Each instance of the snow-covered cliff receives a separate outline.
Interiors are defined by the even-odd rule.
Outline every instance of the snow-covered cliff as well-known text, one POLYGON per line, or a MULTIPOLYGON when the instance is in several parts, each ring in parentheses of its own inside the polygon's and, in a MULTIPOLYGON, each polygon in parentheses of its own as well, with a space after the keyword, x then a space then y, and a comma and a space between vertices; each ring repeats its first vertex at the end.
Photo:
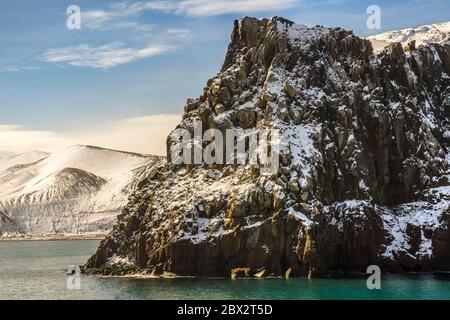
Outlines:
MULTIPOLYGON (((246 17, 236 22, 221 72, 209 80, 200 98, 188 100, 179 129, 193 130, 193 123, 200 120, 204 130, 212 128, 222 131, 232 128, 249 129, 263 128, 278 129, 282 137, 279 171, 271 176, 263 175, 254 165, 181 165, 174 162, 169 151, 167 161, 152 169, 131 198, 113 230, 86 265, 87 270, 109 274, 139 272, 158 274, 165 272, 194 276, 216 276, 319 275, 334 271, 364 271, 372 263, 391 270, 450 270, 450 191, 448 154, 450 145, 450 44, 409 45, 407 55, 401 43, 391 43, 378 54, 374 54, 371 42, 340 28, 306 27, 281 18, 259 19, 246 17)), ((179 143, 168 139, 168 151, 177 148, 179 143)))

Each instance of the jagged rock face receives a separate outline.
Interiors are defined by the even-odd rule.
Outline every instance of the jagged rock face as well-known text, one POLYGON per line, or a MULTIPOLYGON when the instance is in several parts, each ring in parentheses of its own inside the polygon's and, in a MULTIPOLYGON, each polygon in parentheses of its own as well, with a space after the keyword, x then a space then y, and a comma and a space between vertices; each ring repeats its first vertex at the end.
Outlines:
POLYGON ((436 44, 413 48, 406 54, 400 44, 392 44, 379 54, 374 56, 371 43, 344 30, 319 27, 308 28, 280 18, 264 19, 244 18, 235 23, 232 38, 221 73, 209 80, 201 98, 187 101, 183 120, 178 127, 193 130, 193 121, 200 119, 204 129, 267 128, 279 129, 283 138, 278 175, 262 176, 253 166, 173 165, 170 152, 176 143, 168 139, 168 162, 159 167, 153 168, 129 202, 113 231, 101 244, 97 253, 86 264, 87 269, 104 273, 149 272, 199 276, 262 275, 318 275, 337 270, 363 270, 373 263, 392 270, 425 270, 450 268, 449 195, 447 154, 450 140, 448 114, 450 103, 450 46, 436 44))

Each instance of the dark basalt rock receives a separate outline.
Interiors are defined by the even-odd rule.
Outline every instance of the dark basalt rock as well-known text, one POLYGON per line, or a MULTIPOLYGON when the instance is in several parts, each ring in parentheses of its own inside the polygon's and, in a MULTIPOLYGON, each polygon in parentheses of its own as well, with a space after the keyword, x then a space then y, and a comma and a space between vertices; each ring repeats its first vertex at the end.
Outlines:
POLYGON ((222 71, 208 83, 200 99, 188 100, 182 122, 178 127, 192 130, 192 121, 200 118, 204 129, 249 128, 261 127, 279 128, 289 144, 280 157, 281 166, 277 176, 263 176, 252 166, 172 165, 170 151, 175 143, 167 139, 168 161, 153 170, 142 182, 109 236, 101 242, 98 252, 88 261, 85 269, 89 272, 112 273, 111 265, 119 257, 128 262, 126 272, 147 272, 159 275, 168 272, 183 276, 320 276, 332 271, 364 271, 367 266, 376 264, 387 270, 450 270, 450 253, 448 164, 445 158, 449 150, 450 70, 450 46, 435 44, 417 47, 411 44, 407 55, 400 44, 392 44, 375 56, 370 42, 342 29, 306 28, 280 18, 264 19, 244 18, 235 23, 222 71))

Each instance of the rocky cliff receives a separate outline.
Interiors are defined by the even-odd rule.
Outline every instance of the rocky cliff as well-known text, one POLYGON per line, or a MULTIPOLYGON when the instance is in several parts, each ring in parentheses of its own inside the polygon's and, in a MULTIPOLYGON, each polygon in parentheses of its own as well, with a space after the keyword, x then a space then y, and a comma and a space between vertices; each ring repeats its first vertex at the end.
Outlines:
POLYGON ((192 129, 193 120, 201 120, 204 130, 212 127, 223 131, 230 128, 270 128, 280 130, 283 142, 278 173, 270 176, 262 175, 253 165, 175 165, 170 158, 173 142, 168 138, 168 160, 149 171, 119 218, 112 232, 100 245, 98 251, 87 263, 86 270, 108 274, 140 272, 158 275, 165 272, 193 276, 318 276, 333 271, 362 271, 370 264, 377 264, 386 270, 450 270, 450 188, 448 167, 450 87, 450 44, 429 44, 417 47, 412 42, 406 50, 398 43, 392 43, 378 54, 374 54, 371 43, 339 28, 307 27, 280 18, 258 19, 247 17, 236 21, 222 71, 208 81, 201 97, 187 101, 180 128, 192 129))

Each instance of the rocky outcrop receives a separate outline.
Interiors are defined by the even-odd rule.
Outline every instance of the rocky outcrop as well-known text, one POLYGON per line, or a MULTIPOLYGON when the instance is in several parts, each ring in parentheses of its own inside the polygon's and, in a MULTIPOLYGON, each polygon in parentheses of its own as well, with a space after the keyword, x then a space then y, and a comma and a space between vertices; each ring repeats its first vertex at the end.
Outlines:
POLYGON ((412 48, 406 53, 401 45, 393 43, 375 56, 370 42, 344 30, 320 27, 308 28, 280 18, 264 19, 244 18, 235 23, 222 71, 209 81, 201 97, 187 102, 183 119, 178 127, 194 132, 193 121, 201 121, 203 130, 237 128, 246 129, 267 128, 280 130, 282 138, 279 169, 275 175, 263 175, 253 164, 236 165, 182 165, 174 163, 170 152, 179 144, 168 137, 168 160, 150 171, 124 209, 113 231, 100 245, 98 252, 87 262, 86 271, 105 273, 142 272, 158 274, 168 273, 193 276, 318 276, 333 271, 361 271, 373 263, 390 270, 429 270, 448 269, 450 264, 449 248, 448 209, 450 202, 447 155, 450 140, 448 114, 450 103, 450 45, 433 44, 412 48), (117 259, 127 262, 127 269, 110 267, 117 259))

